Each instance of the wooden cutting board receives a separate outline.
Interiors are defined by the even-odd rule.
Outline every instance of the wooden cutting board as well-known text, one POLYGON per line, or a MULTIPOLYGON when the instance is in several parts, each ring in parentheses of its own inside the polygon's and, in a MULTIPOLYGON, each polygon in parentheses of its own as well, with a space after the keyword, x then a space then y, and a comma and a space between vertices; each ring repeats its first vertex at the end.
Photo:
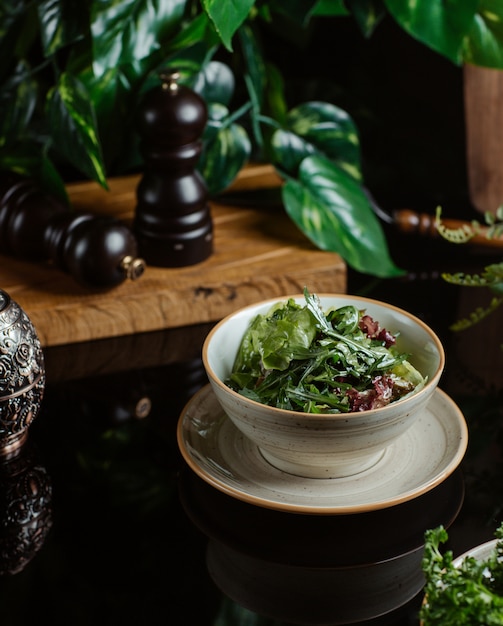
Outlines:
MULTIPOLYGON (((128 281, 108 292, 94 292, 78 285, 73 278, 55 267, 27 262, 0 255, 0 287, 22 306, 34 324, 43 346, 54 346, 217 321, 234 310, 262 299, 302 292, 305 285, 313 292, 346 292, 346 265, 338 255, 316 249, 296 227, 280 208, 254 208, 230 205, 222 201, 210 203, 214 229, 214 252, 208 259, 196 265, 180 268, 148 267, 139 281, 128 281)), ((109 214, 130 223, 134 215, 138 176, 110 179, 108 192, 90 181, 68 185, 69 198, 76 210, 109 214)), ((231 191, 255 190, 278 186, 279 180, 268 166, 245 167, 231 191)))

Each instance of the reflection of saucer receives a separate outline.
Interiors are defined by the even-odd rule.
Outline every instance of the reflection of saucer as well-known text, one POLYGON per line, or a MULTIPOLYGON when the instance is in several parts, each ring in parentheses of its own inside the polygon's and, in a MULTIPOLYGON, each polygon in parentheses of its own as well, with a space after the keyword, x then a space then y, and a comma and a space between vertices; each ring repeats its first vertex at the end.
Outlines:
POLYGON ((447 478, 461 462, 467 447, 468 435, 465 421, 458 407, 443 391, 437 390, 426 408, 407 432, 387 448, 381 460, 370 469, 352 476, 333 479, 314 479, 297 477, 278 470, 265 461, 255 444, 242 436, 222 410, 211 388, 208 384, 190 400, 181 415, 178 426, 178 444, 183 457, 194 472, 214 487, 238 499, 263 507, 308 514, 345 514, 377 510, 405 502, 427 492, 447 478))
POLYGON ((199 530, 211 539, 246 554, 272 562, 311 567, 345 567, 385 561, 424 546, 424 530, 441 525, 448 529, 459 513, 464 497, 464 481, 459 468, 441 484, 419 497, 393 507, 352 515, 301 515, 255 506, 232 497, 214 488, 187 468, 179 476, 179 493, 182 505, 188 517, 199 530))

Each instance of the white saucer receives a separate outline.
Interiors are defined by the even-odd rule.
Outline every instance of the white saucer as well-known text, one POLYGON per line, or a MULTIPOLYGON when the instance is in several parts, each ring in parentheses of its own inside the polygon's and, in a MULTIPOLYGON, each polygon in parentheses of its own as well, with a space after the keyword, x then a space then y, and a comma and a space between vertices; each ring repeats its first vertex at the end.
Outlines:
POLYGON ((211 388, 208 384, 193 396, 184 409, 179 419, 177 437, 181 453, 191 469, 205 481, 230 496, 255 505, 273 509, 308 514, 341 514, 358 513, 387 508, 415 498, 443 482, 459 465, 466 451, 468 440, 467 426, 461 411, 446 393, 437 389, 428 406, 411 428, 386 450, 383 456, 372 468, 349 477, 329 479, 315 479, 293 476, 271 466, 263 457, 255 444, 243 437, 222 410, 211 388))

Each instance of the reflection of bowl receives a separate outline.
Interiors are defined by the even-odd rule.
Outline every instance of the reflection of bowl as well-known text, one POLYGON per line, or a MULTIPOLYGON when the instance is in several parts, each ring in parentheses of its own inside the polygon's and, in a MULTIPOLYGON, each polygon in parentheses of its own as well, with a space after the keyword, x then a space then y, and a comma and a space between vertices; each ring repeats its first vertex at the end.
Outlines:
MULTIPOLYGON (((203 362, 211 385, 224 411, 242 433, 259 446, 262 454, 272 465, 288 473, 314 478, 333 478, 354 474, 373 466, 381 457, 386 447, 406 431, 413 423, 430 399, 438 384, 445 362, 444 350, 438 337, 429 327, 416 317, 392 305, 362 297, 341 295, 319 295, 323 310, 349 305, 362 309, 393 334, 401 333, 397 341, 398 350, 410 354, 409 360, 427 379, 425 386, 417 392, 381 408, 358 412, 318 415, 291 411, 265 405, 247 398, 228 387, 224 382, 229 376, 242 338, 251 320, 258 314, 265 314, 278 300, 268 300, 243 308, 221 320, 209 333, 203 345, 203 362)), ((300 305, 305 303, 304 295, 291 296, 300 305)))
POLYGON ((407 553, 396 555, 385 561, 345 567, 322 568, 301 566, 270 562, 239 552, 222 544, 210 541, 207 553, 208 570, 215 584, 229 597, 240 605, 258 614, 286 622, 302 625, 347 624, 373 619, 394 611, 408 602, 420 592, 424 583, 421 567, 422 546, 407 553))

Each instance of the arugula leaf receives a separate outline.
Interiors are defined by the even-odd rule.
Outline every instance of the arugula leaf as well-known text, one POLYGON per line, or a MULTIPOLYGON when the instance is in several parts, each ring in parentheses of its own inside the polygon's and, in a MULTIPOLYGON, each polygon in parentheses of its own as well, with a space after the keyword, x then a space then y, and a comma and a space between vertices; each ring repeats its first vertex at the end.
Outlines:
POLYGON ((369 349, 353 340, 349 337, 346 337, 335 331, 332 325, 328 321, 320 306, 320 300, 315 294, 311 295, 305 289, 304 293, 306 300, 308 309, 309 309, 317 321, 319 326, 319 329, 324 332, 329 336, 340 340, 347 343, 352 348, 356 351, 361 351, 368 356, 373 357, 374 353, 369 349))

